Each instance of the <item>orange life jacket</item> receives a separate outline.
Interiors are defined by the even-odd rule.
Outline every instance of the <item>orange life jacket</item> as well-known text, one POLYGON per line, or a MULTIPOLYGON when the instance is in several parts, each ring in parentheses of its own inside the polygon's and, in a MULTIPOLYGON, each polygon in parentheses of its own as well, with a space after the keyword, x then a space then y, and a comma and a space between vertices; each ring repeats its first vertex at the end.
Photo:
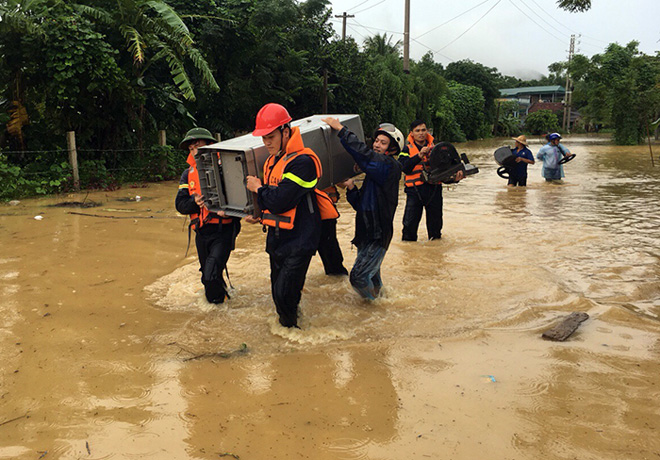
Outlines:
MULTIPOLYGON (((232 218, 224 218, 220 219, 215 213, 211 213, 207 208, 202 206, 199 213, 190 214, 191 224, 196 231, 205 224, 216 224, 220 223, 227 224, 232 222, 232 218)), ((186 161, 190 166, 188 172, 188 191, 191 196, 195 193, 202 195, 201 188, 199 182, 199 176, 194 156, 190 153, 186 161)))
MULTIPOLYGON (((334 218, 338 218, 339 215, 330 197, 325 193, 315 188, 317 180, 322 174, 322 168, 320 160, 316 154, 310 149, 304 147, 298 126, 291 129, 291 137, 288 142, 283 156, 276 163, 277 157, 270 155, 264 165, 264 177, 265 185, 277 187, 283 178, 286 167, 293 160, 301 155, 308 155, 313 161, 316 168, 316 177, 313 184, 320 215, 322 220, 334 218)), ((297 206, 281 214, 273 214, 266 209, 262 211, 262 223, 267 226, 289 230, 293 230, 297 206)))
MULTIPOLYGON (((425 182, 422 173, 424 169, 424 162, 422 161, 414 167, 412 174, 405 175, 405 179, 404 183, 406 187, 412 187, 421 185, 425 182)), ((413 137, 411 132, 407 139, 408 143, 408 147, 409 153, 411 158, 419 154, 419 150, 416 145, 413 137)), ((426 141, 429 147, 432 148, 434 139, 431 135, 427 133, 426 141)))

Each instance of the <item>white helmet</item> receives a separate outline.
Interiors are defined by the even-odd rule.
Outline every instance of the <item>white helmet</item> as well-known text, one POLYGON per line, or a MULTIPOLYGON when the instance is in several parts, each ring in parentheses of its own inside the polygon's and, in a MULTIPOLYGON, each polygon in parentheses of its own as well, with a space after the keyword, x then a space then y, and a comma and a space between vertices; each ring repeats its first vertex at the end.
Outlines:
POLYGON ((379 127, 374 133, 374 139, 377 135, 382 134, 390 138, 394 143, 390 145, 390 152, 392 149, 391 147, 397 147, 397 151, 393 152, 394 155, 400 153, 404 145, 404 137, 401 131, 392 124, 390 123, 383 123, 379 125, 379 127))

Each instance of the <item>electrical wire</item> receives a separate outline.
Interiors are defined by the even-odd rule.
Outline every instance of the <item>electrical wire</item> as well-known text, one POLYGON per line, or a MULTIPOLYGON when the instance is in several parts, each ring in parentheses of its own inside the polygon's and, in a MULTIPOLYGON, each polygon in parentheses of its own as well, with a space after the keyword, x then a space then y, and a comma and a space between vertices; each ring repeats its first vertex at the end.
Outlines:
POLYGON ((471 8, 441 24, 421 34, 414 38, 420 39, 419 38, 449 23, 463 15, 488 2, 492 0, 486 0, 471 8))
POLYGON ((566 42, 564 40, 559 38, 550 32, 532 18, 513 2, 513 0, 509 0, 509 2, 525 16, 542 30, 550 35, 562 43, 566 42))
MULTIPOLYGON (((570 32, 574 34, 577 34, 582 36, 583 37, 588 38, 592 40, 597 41, 604 43, 609 44, 607 41, 601 40, 587 36, 583 34, 581 34, 571 29, 553 17, 544 9, 536 1, 537 0, 531 0, 545 15, 570 32)), ((591 46, 595 46, 597 45, 593 45, 591 46)))
POLYGON ((352 11, 352 10, 357 8, 372 0, 366 0, 353 7, 346 10, 346 12, 352 11))
POLYGON ((381 1, 373 5, 359 11, 352 13, 355 15, 363 12, 368 10, 385 2, 387 0, 381 0, 381 1))
POLYGON ((499 4, 502 0, 498 0, 490 9, 469 27, 466 30, 453 40, 447 44, 443 47, 437 50, 437 52, 444 50, 446 48, 455 42, 463 36, 470 30, 475 26, 499 4))
POLYGON ((436 54, 446 59, 450 63, 455 61, 455 59, 451 58, 444 54, 438 52, 432 51, 434 50, 430 47, 421 42, 416 39, 412 38, 411 40, 422 46, 426 48, 430 51, 432 52, 432 54, 436 55, 436 54))
POLYGON ((361 24, 356 21, 353 21, 355 25, 359 25, 358 26, 368 30, 374 30, 379 31, 386 32, 399 35, 403 35, 403 33, 402 32, 394 31, 372 27, 365 26, 361 24))

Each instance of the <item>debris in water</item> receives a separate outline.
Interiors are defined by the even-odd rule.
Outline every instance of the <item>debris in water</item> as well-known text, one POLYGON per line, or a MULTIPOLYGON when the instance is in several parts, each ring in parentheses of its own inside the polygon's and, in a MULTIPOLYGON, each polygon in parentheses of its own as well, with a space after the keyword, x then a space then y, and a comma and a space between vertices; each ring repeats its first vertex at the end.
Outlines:
POLYGON ((34 217, 34 219, 39 221, 43 219, 43 216, 42 215, 38 215, 34 217))
POLYGON ((235 355, 244 354, 248 352, 248 346, 243 342, 240 347, 234 351, 228 352, 206 353, 183 359, 184 362, 204 358, 211 358, 218 357, 226 359, 231 357, 235 355))
POLYGON ((578 328, 580 324, 588 319, 589 315, 584 312, 574 312, 569 315, 558 325, 553 328, 546 331, 542 334, 542 338, 555 341, 564 341, 578 328))
POLYGON ((8 204, 12 206, 16 206, 21 202, 18 200, 12 200, 11 202, 10 200, 8 204))

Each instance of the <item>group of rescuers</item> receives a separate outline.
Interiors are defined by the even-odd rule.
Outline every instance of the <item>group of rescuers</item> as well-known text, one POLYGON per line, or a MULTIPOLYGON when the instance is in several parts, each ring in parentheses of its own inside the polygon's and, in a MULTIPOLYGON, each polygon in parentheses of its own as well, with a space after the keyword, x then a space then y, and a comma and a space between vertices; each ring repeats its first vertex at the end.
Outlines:
MULTIPOLYGON (((267 229, 266 250, 270 259, 272 295, 281 326, 298 328, 298 308, 308 268, 314 254, 318 251, 327 275, 348 275, 336 234, 338 213, 335 206, 340 194, 334 186, 322 191, 315 187, 322 174, 321 161, 312 150, 304 146, 300 130, 290 125, 292 118, 282 105, 270 103, 262 107, 256 117, 256 126, 252 135, 261 137, 269 155, 263 167, 263 181, 257 176, 246 176, 246 188, 256 194, 261 215, 257 218, 250 216, 243 218, 250 224, 261 223, 267 229)), ((370 148, 336 118, 327 117, 322 120, 331 127, 364 176, 362 186, 358 188, 352 178, 336 184, 346 190, 346 198, 356 212, 354 244, 357 248, 357 255, 349 277, 350 283, 362 298, 373 300, 380 296, 383 284, 380 273, 381 265, 393 236, 393 221, 398 202, 399 184, 402 171, 405 175, 406 204, 403 221, 403 241, 416 241, 423 208, 428 216, 426 220, 429 239, 440 239, 442 227, 442 184, 434 185, 424 181, 422 174, 433 145, 433 139, 422 120, 412 122, 406 145, 402 133, 392 124, 384 123, 373 133, 373 143, 370 148)), ((190 216, 206 298, 211 303, 222 303, 229 297, 223 273, 241 227, 241 218, 207 210, 200 186, 195 157, 200 147, 217 142, 205 128, 194 128, 187 133, 180 146, 189 152, 187 163, 191 166, 182 174, 175 202, 177 212, 190 216)), ((454 178, 459 182, 464 176, 460 171, 454 178)), ((456 162, 461 160, 455 153, 456 162)))

